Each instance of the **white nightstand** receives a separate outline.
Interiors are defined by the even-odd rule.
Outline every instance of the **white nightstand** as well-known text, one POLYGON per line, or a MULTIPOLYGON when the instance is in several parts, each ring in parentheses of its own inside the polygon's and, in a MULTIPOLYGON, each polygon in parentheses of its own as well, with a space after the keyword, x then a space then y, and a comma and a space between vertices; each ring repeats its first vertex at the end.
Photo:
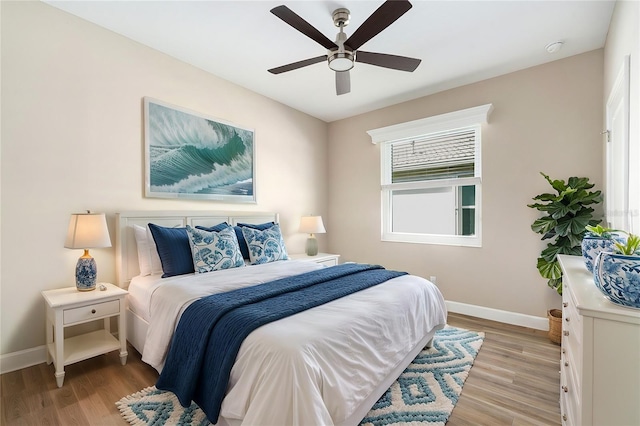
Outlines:
POLYGON ((328 266, 333 266, 338 265, 340 255, 335 254, 323 253, 319 253, 314 256, 309 256, 305 253, 301 253, 299 254, 290 254, 289 258, 293 260, 302 260, 311 261, 322 264, 328 266))
POLYGON ((64 366, 119 349, 122 366, 127 362, 125 297, 129 292, 112 284, 104 283, 106 290, 100 291, 100 282, 93 291, 82 292, 73 287, 42 291, 45 301, 47 352, 47 364, 55 363, 55 375, 58 388, 63 385, 65 373, 64 366), (64 328, 100 319, 104 320, 104 329, 99 330, 64 339, 64 328), (118 315, 118 339, 111 334, 110 325, 110 318, 118 315))

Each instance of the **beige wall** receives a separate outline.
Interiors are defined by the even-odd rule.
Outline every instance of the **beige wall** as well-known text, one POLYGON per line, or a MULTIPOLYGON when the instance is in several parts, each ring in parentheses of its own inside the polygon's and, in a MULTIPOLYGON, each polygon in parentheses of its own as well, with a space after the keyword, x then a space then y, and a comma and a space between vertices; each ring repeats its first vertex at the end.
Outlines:
MULTIPOLYGON (((630 165, 629 169, 630 179, 630 208, 633 214, 632 218, 633 226, 632 232, 640 235, 640 166, 640 114, 640 1, 618 1, 614 10, 604 50, 604 82, 603 101, 605 105, 623 62, 625 56, 630 54, 630 122, 629 149, 630 165)), ((606 124, 606 117, 603 117, 603 129, 606 124)))
MULTIPOLYGON (((291 252, 303 252, 306 235, 297 233, 299 216, 311 212, 326 215, 327 201, 326 170, 327 124, 289 108, 40 2, 1 2, 2 71, 1 242, 2 252, 1 283, 1 354, 42 346, 45 341, 42 290, 74 285, 75 264, 81 251, 64 249, 63 245, 70 214, 88 209, 108 213, 112 242, 115 238, 114 212, 128 210, 170 210, 209 209, 279 211, 287 245, 291 252), (142 99, 149 96, 255 130, 258 204, 246 205, 144 198, 143 121, 142 99)), ((115 281, 114 249, 91 250, 98 264, 98 280, 115 281)), ((325 236, 319 236, 323 248, 325 236)))
POLYGON ((343 256, 343 260, 378 263, 425 277, 436 276, 438 285, 447 300, 540 317, 544 317, 547 309, 559 306, 560 298, 537 273, 536 259, 545 245, 529 227, 539 213, 527 207, 532 197, 551 189, 538 172, 543 171, 552 177, 565 179, 571 176, 587 176, 600 188, 602 181, 601 135, 603 63, 602 49, 576 56, 422 98, 329 124, 329 248, 343 256), (483 248, 477 248, 380 242, 380 166, 379 147, 372 144, 365 131, 373 129, 489 103, 495 108, 483 130, 482 164, 483 248))
MULTIPOLYGON (((323 214, 329 234, 319 236, 321 248, 342 254, 342 260, 374 262, 427 277, 434 275, 448 300, 542 317, 547 308, 559 305, 560 300, 537 273, 534 261, 545 244, 528 227, 539 214, 526 206, 534 195, 549 189, 539 170, 561 179, 573 175, 587 176, 602 187, 602 157, 600 149, 603 109, 603 80, 608 88, 623 51, 638 47, 638 2, 617 4, 606 49, 592 52, 455 89, 341 121, 329 125, 39 2, 1 2, 2 149, 0 167, 2 196, 0 302, 0 355, 44 344, 42 290, 72 285, 78 251, 62 249, 69 214, 86 209, 107 212, 113 240, 115 212, 126 210, 217 209, 279 211, 289 250, 303 251, 305 236, 296 232, 299 216, 310 212, 323 214), (488 103, 496 107, 483 131, 483 219, 484 246, 480 249, 380 242, 379 148, 371 144, 367 130, 488 103), (142 96, 149 96, 256 130, 258 205, 234 205, 202 201, 179 201, 143 198, 143 175, 142 96)), ((115 280, 114 249, 91 250, 99 266, 99 281, 115 280)))

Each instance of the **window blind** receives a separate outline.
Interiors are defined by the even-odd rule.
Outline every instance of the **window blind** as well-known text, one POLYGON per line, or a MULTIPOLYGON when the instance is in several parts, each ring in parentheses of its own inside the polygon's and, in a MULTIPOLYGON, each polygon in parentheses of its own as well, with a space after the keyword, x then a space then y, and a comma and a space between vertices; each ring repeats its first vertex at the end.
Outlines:
POLYGON ((393 142, 391 146, 391 173, 392 183, 414 182, 418 181, 448 179, 457 179, 475 176, 475 156, 476 132, 474 128, 467 128, 436 135, 432 135, 421 139, 393 142))

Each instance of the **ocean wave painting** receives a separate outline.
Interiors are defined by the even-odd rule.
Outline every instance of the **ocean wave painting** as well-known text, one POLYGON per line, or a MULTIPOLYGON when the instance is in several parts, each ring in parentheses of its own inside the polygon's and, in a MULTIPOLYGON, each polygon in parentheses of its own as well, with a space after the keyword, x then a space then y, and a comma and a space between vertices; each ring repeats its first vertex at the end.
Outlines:
POLYGON ((254 160, 254 131, 238 127, 145 97, 145 135, 147 170, 145 194, 150 197, 209 199, 243 202, 255 202, 254 160))

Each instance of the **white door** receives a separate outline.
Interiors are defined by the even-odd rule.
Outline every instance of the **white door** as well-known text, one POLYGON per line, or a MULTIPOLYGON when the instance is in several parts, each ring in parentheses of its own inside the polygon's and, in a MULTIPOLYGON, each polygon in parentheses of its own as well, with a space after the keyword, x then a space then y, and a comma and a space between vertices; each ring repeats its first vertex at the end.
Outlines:
POLYGON ((625 56, 625 59, 606 103, 606 123, 607 129, 606 134, 607 138, 606 147, 606 177, 605 204, 606 220, 609 227, 616 229, 630 230, 629 187, 629 65, 629 56, 625 56))

